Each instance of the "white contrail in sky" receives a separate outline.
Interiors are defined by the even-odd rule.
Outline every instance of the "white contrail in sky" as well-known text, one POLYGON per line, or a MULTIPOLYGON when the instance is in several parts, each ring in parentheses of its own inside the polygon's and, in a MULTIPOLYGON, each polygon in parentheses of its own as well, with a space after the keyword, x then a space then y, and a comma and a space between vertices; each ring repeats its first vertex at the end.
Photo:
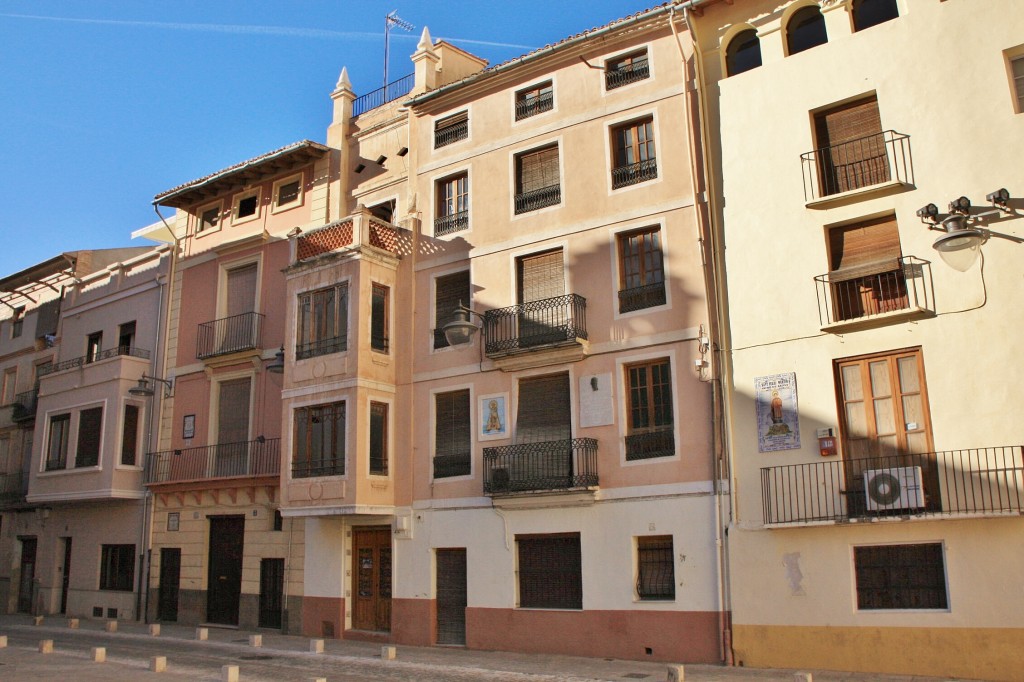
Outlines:
MULTIPOLYGON (((0 13, 0 17, 18 19, 71 23, 142 27, 182 31, 210 32, 249 35, 257 35, 336 40, 343 39, 380 39, 383 33, 338 31, 310 28, 245 25, 184 23, 145 21, 79 18, 0 13)), ((508 43, 457 38, 444 38, 462 43, 499 47, 532 50, 535 46, 508 43)), ((393 36, 399 39, 416 39, 415 37, 398 34, 393 36)))

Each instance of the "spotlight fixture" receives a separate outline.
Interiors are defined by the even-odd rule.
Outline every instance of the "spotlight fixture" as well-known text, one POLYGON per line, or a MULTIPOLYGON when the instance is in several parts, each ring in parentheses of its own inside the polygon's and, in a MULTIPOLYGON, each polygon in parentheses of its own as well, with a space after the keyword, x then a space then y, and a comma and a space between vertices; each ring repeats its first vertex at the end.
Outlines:
POLYGON ((1000 210, 1008 212, 1011 210, 1008 205, 1010 194, 1006 188, 1001 188, 986 195, 986 200, 991 203, 1000 210))
POLYGON ((920 218, 922 222, 929 225, 933 225, 937 224, 938 207, 932 203, 930 203, 925 206, 917 210, 916 215, 920 218))
POLYGON ((960 197, 950 202, 949 207, 949 212, 963 215, 968 215, 971 207, 970 199, 965 196, 960 196, 960 197))

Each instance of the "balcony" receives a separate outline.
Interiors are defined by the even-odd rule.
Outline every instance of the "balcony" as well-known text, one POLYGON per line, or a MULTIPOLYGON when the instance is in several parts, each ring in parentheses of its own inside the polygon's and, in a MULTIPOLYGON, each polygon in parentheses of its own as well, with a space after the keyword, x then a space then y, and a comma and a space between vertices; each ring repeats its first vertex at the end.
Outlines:
POLYGON ((390 83, 384 87, 363 95, 354 100, 352 106, 352 116, 355 117, 409 94, 414 85, 414 74, 410 74, 390 83))
POLYGON ((398 230, 391 224, 372 218, 369 210, 306 232, 298 233, 290 237, 291 260, 293 264, 315 258, 322 255, 347 249, 353 249, 368 245, 394 254, 398 253, 400 239, 398 230))
POLYGON ((254 478, 280 475, 280 439, 258 439, 251 441, 221 444, 156 452, 147 454, 144 481, 147 485, 238 478, 254 478))
POLYGON ((47 366, 43 365, 38 368, 38 376, 40 377, 80 367, 114 357, 128 356, 144 359, 149 359, 151 355, 150 350, 127 346, 118 346, 103 351, 67 360, 47 366))
POLYGON ((892 260, 843 271, 832 272, 815 277, 820 324, 823 331, 839 331, 872 326, 935 314, 933 286, 929 262, 911 255, 892 260))
POLYGON ((650 158, 636 163, 619 166, 612 169, 612 188, 616 189, 637 184, 657 178, 658 172, 656 158, 650 158))
POLYGON ((515 107, 515 120, 518 121, 553 109, 553 92, 547 92, 537 97, 532 97, 528 99, 522 99, 516 102, 515 107))
POLYGON ((264 315, 254 312, 250 312, 199 324, 196 357, 201 360, 223 355, 262 348, 262 330, 264 315))
POLYGON ((455 121, 437 127, 434 134, 434 144, 435 150, 461 140, 468 138, 469 127, 468 118, 463 117, 459 120, 455 121))
POLYGON ((343 476, 345 473, 345 464, 344 455, 336 458, 326 458, 304 462, 292 462, 291 475, 293 479, 326 476, 343 476))
POLYGON ((663 305, 667 303, 665 285, 664 281, 618 291, 619 313, 625 313, 663 305))
POLYGON ((296 360, 301 360, 328 354, 343 352, 347 350, 347 334, 340 336, 313 341, 308 343, 300 344, 296 345, 296 360))
POLYGON ((28 477, 22 472, 14 472, 16 473, 0 474, 0 509, 8 509, 24 502, 27 490, 28 477))
POLYGON ((605 72, 606 89, 611 90, 645 79, 649 77, 649 63, 645 60, 643 61, 638 61, 627 64, 617 69, 610 69, 605 72))
POLYGON ((643 432, 627 435, 625 439, 626 453, 626 461, 633 461, 664 457, 669 457, 675 455, 674 430, 672 426, 656 428, 643 432))
POLYGON ((581 346, 581 341, 587 339, 586 320, 586 298, 575 294, 534 301, 514 306, 486 311, 484 315, 485 352, 490 359, 562 346, 581 346))
POLYGON ((1024 459, 1020 445, 857 459, 835 459, 811 463, 761 468, 761 484, 765 525, 829 522, 851 522, 889 517, 928 517, 1013 514, 1024 513, 1024 459))
POLYGON ((484 494, 496 496, 531 492, 574 491, 598 486, 597 461, 597 440, 592 438, 578 438, 565 440, 530 443, 483 449, 484 479, 484 494))
POLYGON ((514 198, 515 210, 515 214, 520 214, 559 204, 561 201, 560 185, 553 185, 544 188, 516 194, 514 198))
POLYGON ((469 214, 468 210, 464 210, 434 218, 434 236, 442 236, 467 229, 468 225, 469 214))
POLYGON ((814 150, 801 155, 805 201, 811 207, 831 197, 901 185, 912 185, 914 181, 911 149, 908 135, 890 130, 835 145, 814 150))
POLYGON ((17 394, 11 407, 11 422, 18 423, 34 420, 36 413, 38 394, 38 388, 33 390, 17 394))

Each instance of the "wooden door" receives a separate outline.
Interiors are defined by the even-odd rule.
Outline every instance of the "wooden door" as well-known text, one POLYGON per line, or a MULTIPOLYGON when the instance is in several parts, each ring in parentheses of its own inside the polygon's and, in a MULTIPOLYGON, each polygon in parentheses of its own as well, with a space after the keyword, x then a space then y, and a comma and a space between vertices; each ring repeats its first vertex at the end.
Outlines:
POLYGON ((64 549, 63 568, 60 613, 67 614, 67 603, 69 590, 72 538, 67 537, 62 539, 64 540, 64 549))
POLYGON ((239 612, 244 534, 244 516, 210 517, 209 558, 207 604, 207 620, 211 623, 237 625, 239 612))
POLYGON ((284 558, 265 558, 261 560, 260 573, 259 620, 259 627, 280 629, 282 625, 283 595, 284 581, 284 558))
POLYGON ((436 574, 437 644, 464 645, 466 641, 467 575, 466 548, 436 550, 437 569, 436 574))
POLYGON ((391 527, 374 527, 353 529, 353 567, 352 574, 354 578, 353 594, 354 606, 352 614, 352 628, 358 630, 381 631, 390 631, 391 611, 391 527))
POLYGON ((158 620, 172 622, 177 621, 179 599, 181 548, 161 548, 160 557, 159 592, 158 611, 157 616, 158 620))
POLYGON ((24 613, 31 613, 33 605, 34 580, 37 552, 37 539, 33 537, 21 538, 21 556, 19 589, 17 611, 24 613))

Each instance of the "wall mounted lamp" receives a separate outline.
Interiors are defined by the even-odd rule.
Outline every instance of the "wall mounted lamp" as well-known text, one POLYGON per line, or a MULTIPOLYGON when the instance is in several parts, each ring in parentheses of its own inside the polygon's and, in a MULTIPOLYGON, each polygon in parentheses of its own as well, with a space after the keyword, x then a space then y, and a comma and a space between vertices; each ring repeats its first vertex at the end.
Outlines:
POLYGON ((482 315, 460 304, 453 313, 454 319, 443 326, 442 330, 449 345, 454 346, 467 344, 472 341, 474 335, 481 328, 471 322, 470 318, 473 314, 482 320, 484 319, 482 315))
POLYGON ((152 397, 155 393, 154 389, 149 382, 161 382, 164 386, 164 398, 168 398, 172 396, 173 392, 173 380, 167 380, 150 376, 144 374, 138 381, 137 385, 129 389, 128 393, 133 396, 140 397, 152 397))
POLYGON ((266 370, 271 373, 280 374, 284 372, 284 349, 282 345, 281 348, 275 354, 274 360, 266 366, 266 370))
POLYGON ((961 196, 949 202, 949 214, 941 220, 938 219, 939 212, 935 204, 930 203, 917 210, 916 214, 928 228, 943 232, 933 243, 933 247, 945 263, 956 270, 963 272, 969 269, 980 255, 980 247, 988 238, 987 231, 971 226, 981 218, 970 216, 971 202, 967 196, 961 196))

